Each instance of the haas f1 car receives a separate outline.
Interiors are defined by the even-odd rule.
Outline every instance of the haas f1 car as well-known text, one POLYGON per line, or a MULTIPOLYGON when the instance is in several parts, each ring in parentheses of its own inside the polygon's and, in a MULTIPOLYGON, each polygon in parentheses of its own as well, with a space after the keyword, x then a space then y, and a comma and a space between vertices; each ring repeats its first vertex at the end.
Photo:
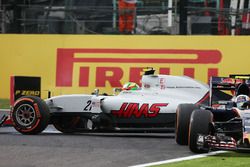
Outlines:
POLYGON ((205 153, 211 150, 224 150, 241 151, 250 152, 250 106, 249 97, 250 75, 231 75, 228 77, 212 77, 210 81, 210 101, 208 106, 191 104, 181 104, 177 107, 176 116, 176 142, 181 145, 188 145, 191 151, 195 153, 205 153), (215 94, 220 94, 219 96, 224 98, 223 100, 214 98, 215 94), (231 96, 225 92, 230 92, 231 96))
POLYGON ((124 89, 114 95, 103 95, 99 94, 97 89, 92 95, 83 94, 63 95, 53 97, 43 100, 37 97, 29 96, 22 97, 16 101, 11 112, 11 118, 15 129, 23 134, 37 134, 41 132, 46 128, 48 124, 53 124, 56 129, 64 133, 101 131, 128 130, 140 130, 147 131, 156 130, 161 131, 165 129, 174 131, 176 109, 179 103, 188 103, 201 104, 207 102, 208 104, 209 94, 208 96, 209 89, 208 85, 200 82, 188 77, 184 76, 158 75, 154 75, 154 70, 149 70, 142 76, 141 83, 141 87, 134 83, 128 83, 124 89))

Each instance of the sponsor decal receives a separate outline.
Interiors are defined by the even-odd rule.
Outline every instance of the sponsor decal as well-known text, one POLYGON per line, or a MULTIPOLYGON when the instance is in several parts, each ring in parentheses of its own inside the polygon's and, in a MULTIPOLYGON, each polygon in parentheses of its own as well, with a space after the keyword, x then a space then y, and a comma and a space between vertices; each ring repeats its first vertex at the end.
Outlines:
POLYGON ((34 103, 33 105, 36 113, 36 117, 39 118, 41 118, 41 116, 39 108, 37 103, 34 103))
POLYGON ((222 83, 234 84, 234 79, 230 78, 222 78, 222 83))
MULTIPOLYGON (((218 68, 204 66, 207 65, 220 64, 222 57, 220 50, 206 50, 184 49, 110 49, 90 48, 92 49, 84 48, 58 48, 57 51, 56 80, 56 87, 73 87, 73 76, 77 75, 78 87, 88 87, 94 85, 94 87, 107 87, 107 83, 109 83, 111 87, 122 87, 122 81, 126 73, 129 75, 128 80, 132 82, 140 83, 141 76, 143 72, 143 68, 137 66, 145 64, 145 68, 149 65, 158 67, 159 65, 164 66, 159 68, 159 74, 170 74, 171 70, 169 64, 179 64, 201 65, 207 68, 207 78, 218 75, 218 68), (95 83, 90 83, 91 78, 95 78, 95 83), (122 63, 129 67, 128 69, 121 66, 122 63), (92 75, 94 70, 95 72, 94 76, 92 75)), ((195 67, 189 67, 187 68, 183 68, 183 74, 194 78, 195 67)))
POLYGON ((15 90, 15 95, 26 96, 38 96, 39 98, 40 94, 40 91, 28 90, 15 90))
POLYGON ((160 88, 161 89, 166 89, 166 82, 165 78, 159 78, 160 88))
POLYGON ((113 110, 112 109, 111 114, 117 117, 124 118, 131 118, 132 116, 136 118, 139 118, 144 116, 145 118, 149 118, 156 117, 159 113, 161 109, 160 107, 165 107, 169 104, 167 103, 155 103, 151 105, 147 104, 149 103, 143 103, 140 107, 140 104, 138 103, 123 103, 120 108, 119 110, 113 110))

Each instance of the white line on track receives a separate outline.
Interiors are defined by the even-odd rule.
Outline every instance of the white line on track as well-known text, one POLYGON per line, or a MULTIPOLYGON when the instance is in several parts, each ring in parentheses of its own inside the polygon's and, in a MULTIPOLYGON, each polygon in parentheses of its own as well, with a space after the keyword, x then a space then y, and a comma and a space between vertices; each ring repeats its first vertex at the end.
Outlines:
MULTIPOLYGON (((54 130, 45 130, 41 133, 50 134, 60 134, 63 133, 55 130, 54 130)), ((22 135, 22 134, 16 131, 13 130, 9 133, 14 134, 22 135)))
POLYGON ((150 163, 142 164, 131 166, 129 167, 147 167, 156 165, 160 165, 165 164, 177 162, 188 160, 196 159, 206 157, 212 155, 220 154, 223 153, 227 152, 225 151, 215 151, 217 152, 213 152, 205 154, 194 155, 186 157, 179 158, 167 160, 155 162, 150 163))

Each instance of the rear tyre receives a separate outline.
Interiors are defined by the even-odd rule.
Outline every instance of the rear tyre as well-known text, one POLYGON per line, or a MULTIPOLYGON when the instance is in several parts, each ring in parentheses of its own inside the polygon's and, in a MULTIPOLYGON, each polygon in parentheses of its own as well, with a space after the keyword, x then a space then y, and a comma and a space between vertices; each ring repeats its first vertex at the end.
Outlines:
POLYGON ((11 112, 11 117, 13 124, 14 128, 19 132, 23 134, 36 134, 41 133, 47 126, 49 122, 50 114, 50 113, 49 109, 47 105, 43 100, 38 97, 32 96, 26 96, 19 98, 15 103, 12 111, 11 112))
POLYGON ((176 117, 175 134, 176 134, 175 137, 176 143, 180 145, 188 145, 188 139, 189 127, 190 117, 193 111, 194 110, 200 108, 196 105, 192 104, 179 104, 176 111, 176 117))
POLYGON ((52 124, 53 122, 54 127, 59 131, 63 133, 69 134, 81 131, 82 130, 87 129, 87 122, 88 120, 84 118, 82 118, 78 116, 69 116, 67 117, 58 117, 54 118, 52 124))
POLYGON ((211 112, 207 110, 194 110, 191 116, 190 120, 189 135, 189 147, 192 152, 197 153, 206 153, 210 150, 208 148, 202 147, 201 148, 197 146, 198 134, 207 135, 210 133, 210 125, 212 122, 213 116, 211 112))

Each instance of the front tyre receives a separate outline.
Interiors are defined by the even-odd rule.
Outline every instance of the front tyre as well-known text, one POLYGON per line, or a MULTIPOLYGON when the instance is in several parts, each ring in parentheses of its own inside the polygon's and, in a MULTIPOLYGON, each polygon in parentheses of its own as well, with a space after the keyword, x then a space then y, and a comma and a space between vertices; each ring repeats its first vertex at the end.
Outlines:
POLYGON ((12 111, 11 112, 11 117, 13 124, 14 128, 19 132, 23 134, 36 134, 41 133, 47 126, 49 122, 50 114, 50 113, 49 109, 47 105, 43 100, 38 97, 32 96, 26 96, 19 98, 15 103, 12 111))
POLYGON ((188 137, 189 127, 190 117, 193 111, 194 110, 200 108, 197 105, 193 104, 179 104, 176 111, 176 115, 175 130, 175 139, 177 144, 182 145, 188 145, 188 137))
POLYGON ((188 142, 190 150, 195 153, 206 153, 210 150, 207 148, 198 146, 197 142, 199 133, 200 134, 205 136, 210 134, 210 125, 212 122, 213 116, 211 112, 207 110, 194 110, 192 114, 190 119, 189 134, 189 140, 188 142))

